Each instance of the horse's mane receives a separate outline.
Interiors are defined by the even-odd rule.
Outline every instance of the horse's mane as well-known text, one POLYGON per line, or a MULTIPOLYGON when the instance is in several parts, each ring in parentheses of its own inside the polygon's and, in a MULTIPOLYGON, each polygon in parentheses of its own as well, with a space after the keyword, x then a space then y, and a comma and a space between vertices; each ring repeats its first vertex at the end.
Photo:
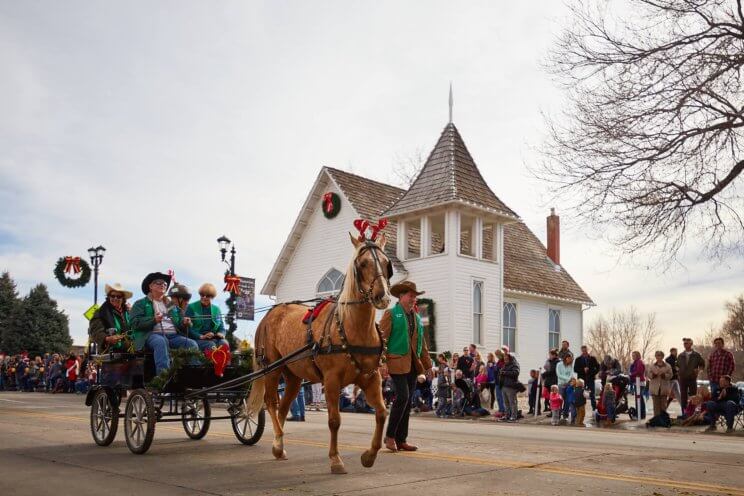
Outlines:
POLYGON ((349 262, 345 273, 343 286, 339 294, 338 301, 339 303, 338 308, 339 320, 343 323, 348 313, 350 306, 342 303, 354 301, 358 298, 358 290, 356 272, 356 268, 354 263, 364 245, 365 244, 361 244, 355 249, 354 253, 349 262))

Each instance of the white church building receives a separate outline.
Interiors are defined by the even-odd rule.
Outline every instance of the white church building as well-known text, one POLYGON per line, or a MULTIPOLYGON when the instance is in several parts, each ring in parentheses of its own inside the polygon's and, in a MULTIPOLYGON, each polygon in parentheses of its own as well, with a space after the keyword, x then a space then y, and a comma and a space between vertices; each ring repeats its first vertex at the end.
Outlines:
POLYGON ((426 291, 419 306, 427 328, 427 338, 432 352, 459 352, 470 343, 477 344, 485 360, 485 353, 507 345, 520 361, 523 376, 543 364, 548 349, 559 346, 561 340, 568 340, 575 352, 583 338, 583 310, 595 304, 560 264, 559 218, 552 212, 547 219, 547 250, 514 211, 498 198, 485 182, 454 124, 450 122, 445 128, 419 174, 408 190, 402 189, 330 167, 322 167, 261 292, 281 302, 331 295, 340 290, 344 272, 353 250, 348 237, 355 219, 388 219, 386 251, 394 265, 395 273, 392 282, 408 279, 415 281, 419 289, 426 291))

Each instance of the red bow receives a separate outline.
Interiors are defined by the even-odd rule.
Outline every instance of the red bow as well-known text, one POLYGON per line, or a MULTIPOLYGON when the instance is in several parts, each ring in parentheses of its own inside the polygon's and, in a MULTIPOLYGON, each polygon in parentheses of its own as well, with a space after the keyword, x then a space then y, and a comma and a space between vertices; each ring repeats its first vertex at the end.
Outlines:
POLYGON ((223 377, 225 366, 230 363, 230 354, 228 345, 224 344, 218 347, 206 350, 204 355, 214 363, 214 372, 217 377, 223 377))
POLYGON ((377 224, 372 224, 368 221, 363 219, 357 219, 353 222, 355 227, 360 233, 357 240, 362 241, 367 238, 367 232, 368 228, 371 232, 369 238, 372 241, 376 241, 379 234, 387 225, 388 221, 384 218, 379 220, 377 224))
POLYGON ((226 284, 223 291, 230 292, 236 295, 240 295, 240 277, 232 275, 225 275, 224 281, 226 284))
POLYGON ((76 257, 67 256, 65 259, 65 266, 64 273, 73 273, 77 274, 81 272, 80 265, 80 257, 76 257))
POLYGON ((333 193, 331 192, 327 192, 323 197, 324 204, 324 208, 327 214, 330 214, 333 210, 334 206, 333 205, 333 193))

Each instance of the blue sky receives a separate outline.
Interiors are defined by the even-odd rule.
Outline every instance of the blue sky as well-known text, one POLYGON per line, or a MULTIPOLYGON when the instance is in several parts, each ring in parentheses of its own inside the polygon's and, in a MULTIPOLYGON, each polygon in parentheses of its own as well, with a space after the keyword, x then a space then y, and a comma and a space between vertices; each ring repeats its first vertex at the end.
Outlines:
MULTIPOLYGON (((454 120, 490 187, 543 239, 548 208, 555 206, 562 217, 562 263, 598 304, 586 317, 630 305, 656 312, 668 346, 686 335, 697 336, 723 319, 723 303, 742 291, 744 268, 740 259, 715 263, 699 258, 694 245, 683 254, 685 264, 664 275, 645 266, 643 258, 618 260, 617 252, 589 227, 576 225, 561 205, 548 204, 549 191, 528 174, 545 129, 540 113, 560 110, 564 98, 539 65, 567 17, 562 3, 430 2, 182 2, 0 2, 0 146, 0 269, 10 270, 23 292, 43 281, 70 316, 74 340, 84 341, 86 323, 80 315, 92 302, 92 287, 71 291, 55 283, 51 271, 58 256, 85 255, 87 247, 102 244, 108 249, 101 272, 102 283, 117 281, 136 289, 146 272, 173 268, 179 278, 193 288, 206 281, 221 283, 222 268, 215 239, 224 233, 237 243, 239 274, 256 278, 260 289, 321 166, 330 165, 390 183, 399 158, 431 150, 447 120, 448 84, 453 80, 455 96, 454 120)), ((253 326, 241 322, 241 333, 250 334, 253 326)))

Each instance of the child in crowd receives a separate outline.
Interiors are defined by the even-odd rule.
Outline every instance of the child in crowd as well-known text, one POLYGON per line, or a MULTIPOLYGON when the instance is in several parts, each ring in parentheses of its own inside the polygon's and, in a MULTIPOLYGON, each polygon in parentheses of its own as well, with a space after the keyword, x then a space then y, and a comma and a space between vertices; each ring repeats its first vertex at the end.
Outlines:
POLYGON ((584 390, 585 382, 579 378, 576 382, 573 394, 573 403, 572 408, 575 414, 572 418, 571 423, 579 426, 580 427, 584 427, 585 410, 586 400, 589 395, 589 392, 584 390))
POLYGON ((684 419, 682 423, 683 426, 687 426, 702 425, 706 423, 704 418, 707 411, 705 404, 709 401, 711 396, 709 390, 704 387, 700 387, 696 395, 690 397, 686 408, 684 412, 684 419))
POLYGON ((559 389, 557 385, 551 386, 551 390, 549 398, 549 403, 552 415, 551 416, 551 425, 558 425, 560 417, 560 412, 562 408, 563 404, 563 399, 560 394, 559 389))
POLYGON ((452 413, 452 402, 451 373, 446 358, 442 353, 437 356, 439 364, 437 374, 437 404, 436 415, 441 418, 450 416, 452 413))
POLYGON ((608 425, 615 422, 615 416, 616 400, 615 391, 612 386, 609 382, 605 385, 601 399, 607 416, 606 419, 606 425, 608 425))
POLYGON ((536 406, 540 407, 539 406, 538 389, 538 383, 539 371, 533 368, 530 372, 530 378, 528 383, 529 387, 528 388, 529 394, 528 398, 529 404, 529 410, 528 415, 534 415, 536 406))
MULTIPOLYGON (((576 378, 572 377, 566 387, 565 394, 565 400, 568 404, 569 417, 571 426, 575 424, 576 412, 574 402, 574 392, 576 389, 576 378)), ((565 411, 565 405, 564 408, 565 411)))
POLYGON ((463 391, 454 384, 451 384, 452 394, 452 406, 451 410, 452 416, 457 417, 462 417, 464 414, 464 404, 465 400, 463 391))

